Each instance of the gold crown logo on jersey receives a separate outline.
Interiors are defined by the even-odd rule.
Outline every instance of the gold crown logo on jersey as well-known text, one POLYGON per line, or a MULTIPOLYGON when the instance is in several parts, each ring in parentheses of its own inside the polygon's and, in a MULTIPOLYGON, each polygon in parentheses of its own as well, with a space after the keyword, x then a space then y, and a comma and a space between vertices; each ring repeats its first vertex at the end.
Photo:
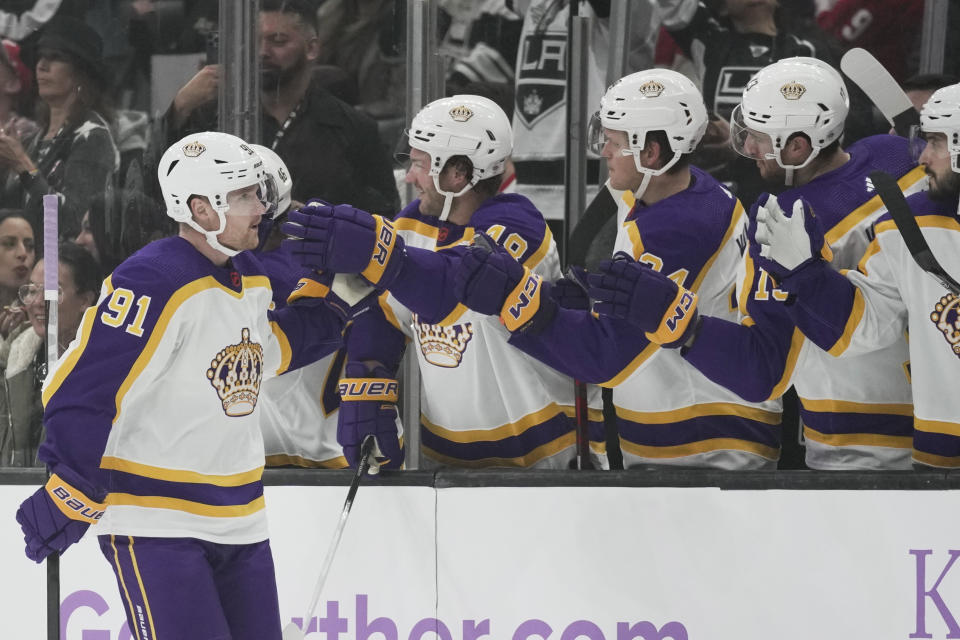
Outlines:
POLYGON ((234 417, 249 415, 255 408, 263 375, 263 351, 261 345, 250 341, 250 333, 248 327, 241 330, 241 343, 227 346, 212 360, 211 366, 207 371, 207 376, 220 398, 223 409, 227 416, 234 417))
POLYGON ((184 155, 192 158, 197 157, 203 153, 206 149, 205 145, 204 145, 198 141, 195 141, 184 145, 183 150, 184 155))
POLYGON ((541 112, 543 105, 543 98, 534 90, 523 99, 523 112, 529 116, 533 116, 537 115, 541 112))
POLYGON ((930 315, 931 320, 947 341, 955 355, 960 356, 960 298, 951 293, 944 296, 936 303, 934 311, 930 315))
POLYGON ((458 122, 465 122, 473 117, 474 113, 471 109, 464 105, 460 105, 450 109, 449 114, 452 119, 458 122))
POLYGON ((798 82, 790 82, 781 86, 780 91, 784 98, 788 100, 799 100, 806 91, 806 87, 798 82))
POLYGON ((413 327, 416 332, 421 351, 427 362, 436 366, 447 368, 454 368, 460 365, 465 350, 473 335, 473 328, 471 323, 452 325, 443 325, 420 323, 418 316, 414 313, 413 320, 413 327))
POLYGON ((645 82, 638 87, 638 91, 646 98, 652 98, 659 97, 665 89, 664 85, 658 81, 654 80, 650 80, 645 82))

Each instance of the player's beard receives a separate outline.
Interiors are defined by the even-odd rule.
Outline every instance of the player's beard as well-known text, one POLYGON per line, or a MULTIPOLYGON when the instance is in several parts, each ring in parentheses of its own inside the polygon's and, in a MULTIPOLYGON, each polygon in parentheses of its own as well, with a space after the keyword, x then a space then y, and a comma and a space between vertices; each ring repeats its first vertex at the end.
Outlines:
POLYGON ((263 64, 261 68, 261 90, 265 92, 274 91, 287 86, 291 81, 301 73, 307 64, 307 60, 305 56, 298 59, 291 67, 284 69, 275 66, 263 64))
POLYGON ((949 169, 944 175, 940 176, 927 172, 931 180, 929 187, 928 196, 932 201, 944 203, 956 202, 960 196, 960 174, 949 169))

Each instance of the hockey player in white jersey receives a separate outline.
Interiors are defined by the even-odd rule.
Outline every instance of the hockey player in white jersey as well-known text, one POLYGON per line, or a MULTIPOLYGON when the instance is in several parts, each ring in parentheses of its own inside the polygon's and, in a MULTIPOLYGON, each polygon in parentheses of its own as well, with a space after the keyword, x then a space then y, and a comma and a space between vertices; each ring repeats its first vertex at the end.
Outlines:
MULTIPOLYGON (((303 239, 286 241, 307 267, 346 273, 359 273, 385 293, 380 300, 385 318, 379 322, 369 313, 357 318, 350 333, 346 380, 341 381, 340 437, 349 462, 355 464, 356 449, 364 434, 375 433, 381 449, 399 450, 392 428, 396 396, 366 397, 361 391, 374 381, 392 383, 406 335, 413 342, 421 373, 421 430, 424 456, 429 465, 567 468, 575 453, 573 380, 507 346, 508 332, 494 319, 464 308, 453 293, 453 273, 468 244, 477 232, 486 232, 531 270, 551 280, 560 277, 557 250, 548 226, 529 200, 517 194, 498 194, 501 177, 512 148, 510 123, 502 109, 488 99, 469 94, 433 101, 415 116, 408 131, 410 149, 407 179, 419 195, 393 222, 353 208, 316 203, 291 214, 283 233, 303 239)), ((606 464, 598 389, 592 392, 591 445, 600 465, 606 464)))
POLYGON ((707 126, 707 115, 700 92, 688 78, 669 70, 653 69, 628 75, 611 86, 603 97, 593 130, 609 169, 611 186, 629 193, 631 209, 618 230, 613 265, 628 264, 669 275, 669 300, 645 302, 654 326, 642 329, 620 319, 594 316, 584 295, 581 308, 560 308, 552 302, 554 285, 540 281, 502 251, 472 247, 458 272, 457 291, 469 308, 498 316, 512 332, 510 344, 559 370, 612 388, 624 466, 637 468, 666 465, 734 470, 774 468, 780 452, 780 400, 752 403, 706 378, 669 347, 683 331, 666 337, 654 330, 680 284, 698 292, 701 307, 712 314, 737 319, 729 303, 743 246, 745 216, 740 202, 707 173, 688 163, 707 126))
MULTIPOLYGON (((787 296, 758 264, 757 246, 751 243, 742 266, 736 301, 743 318, 739 324, 702 312, 694 337, 680 350, 684 359, 707 377, 752 401, 779 397, 793 384, 799 396, 808 467, 827 470, 910 468, 912 413, 910 387, 904 365, 909 357, 904 339, 856 360, 838 361, 805 339, 787 314, 787 296)), ((892 174, 909 193, 925 187, 924 175, 910 156, 907 139, 888 135, 872 136, 845 148, 840 145, 849 101, 841 75, 823 62, 810 58, 787 58, 764 68, 749 82, 732 120, 734 148, 756 161, 759 171, 772 186, 789 188, 775 198, 763 196, 750 208, 751 221, 761 206, 790 208, 799 197, 814 203, 833 254, 833 269, 853 268, 871 240, 872 225, 885 211, 867 175, 878 168, 892 174)), ((659 290, 656 275, 625 268, 593 295, 619 303, 606 306, 608 312, 625 318, 644 307, 646 298, 659 290)))
POLYGON ((254 255, 270 179, 259 156, 241 138, 207 131, 180 140, 164 153, 157 171, 169 215, 181 225, 178 235, 153 242, 123 262, 104 283, 99 302, 85 313, 76 337, 49 375, 43 389, 45 438, 38 455, 53 472, 48 484, 22 503, 16 517, 24 532, 27 557, 38 562, 78 541, 91 526, 116 576, 130 626, 139 638, 224 638, 258 640, 281 638, 277 591, 268 537, 262 480, 264 453, 257 406, 263 380, 330 354, 340 346, 344 317, 309 299, 269 312, 272 292, 266 272, 254 255))
MULTIPOLYGON (((787 307, 792 319, 810 340, 841 361, 894 345, 908 331, 914 414, 913 460, 921 465, 942 468, 960 468, 960 405, 956 382, 960 374, 960 299, 917 265, 890 216, 884 216, 874 225, 875 235, 856 270, 839 273, 830 269, 819 253, 825 239, 816 207, 801 199, 786 213, 775 210, 760 212, 756 236, 765 259, 784 291, 796 300, 787 307)), ((960 84, 936 90, 920 112, 922 133, 926 143, 919 155, 919 163, 929 178, 929 191, 908 196, 908 204, 930 248, 948 274, 960 275, 960 224, 958 214, 960 184, 960 84)))

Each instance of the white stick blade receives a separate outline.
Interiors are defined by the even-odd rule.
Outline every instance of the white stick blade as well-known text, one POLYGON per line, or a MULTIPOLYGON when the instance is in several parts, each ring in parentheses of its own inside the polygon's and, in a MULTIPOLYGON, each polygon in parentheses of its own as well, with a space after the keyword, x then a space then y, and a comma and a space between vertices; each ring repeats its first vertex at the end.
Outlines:
POLYGON ((888 121, 892 124, 895 116, 907 110, 912 109, 913 105, 900 86, 885 67, 869 52, 861 48, 852 48, 843 55, 840 65, 841 69, 852 81, 858 85, 877 107, 888 121))

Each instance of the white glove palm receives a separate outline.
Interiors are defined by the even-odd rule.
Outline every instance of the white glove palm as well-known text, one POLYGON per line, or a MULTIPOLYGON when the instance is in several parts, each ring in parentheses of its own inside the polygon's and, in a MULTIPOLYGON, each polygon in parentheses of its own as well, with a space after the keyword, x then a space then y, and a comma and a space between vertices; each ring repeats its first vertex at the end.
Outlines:
POLYGON ((803 202, 799 199, 794 202, 792 217, 786 217, 775 196, 770 196, 764 206, 758 207, 756 239, 761 245, 760 255, 778 264, 786 271, 791 271, 812 257, 811 240, 805 227, 803 202))

